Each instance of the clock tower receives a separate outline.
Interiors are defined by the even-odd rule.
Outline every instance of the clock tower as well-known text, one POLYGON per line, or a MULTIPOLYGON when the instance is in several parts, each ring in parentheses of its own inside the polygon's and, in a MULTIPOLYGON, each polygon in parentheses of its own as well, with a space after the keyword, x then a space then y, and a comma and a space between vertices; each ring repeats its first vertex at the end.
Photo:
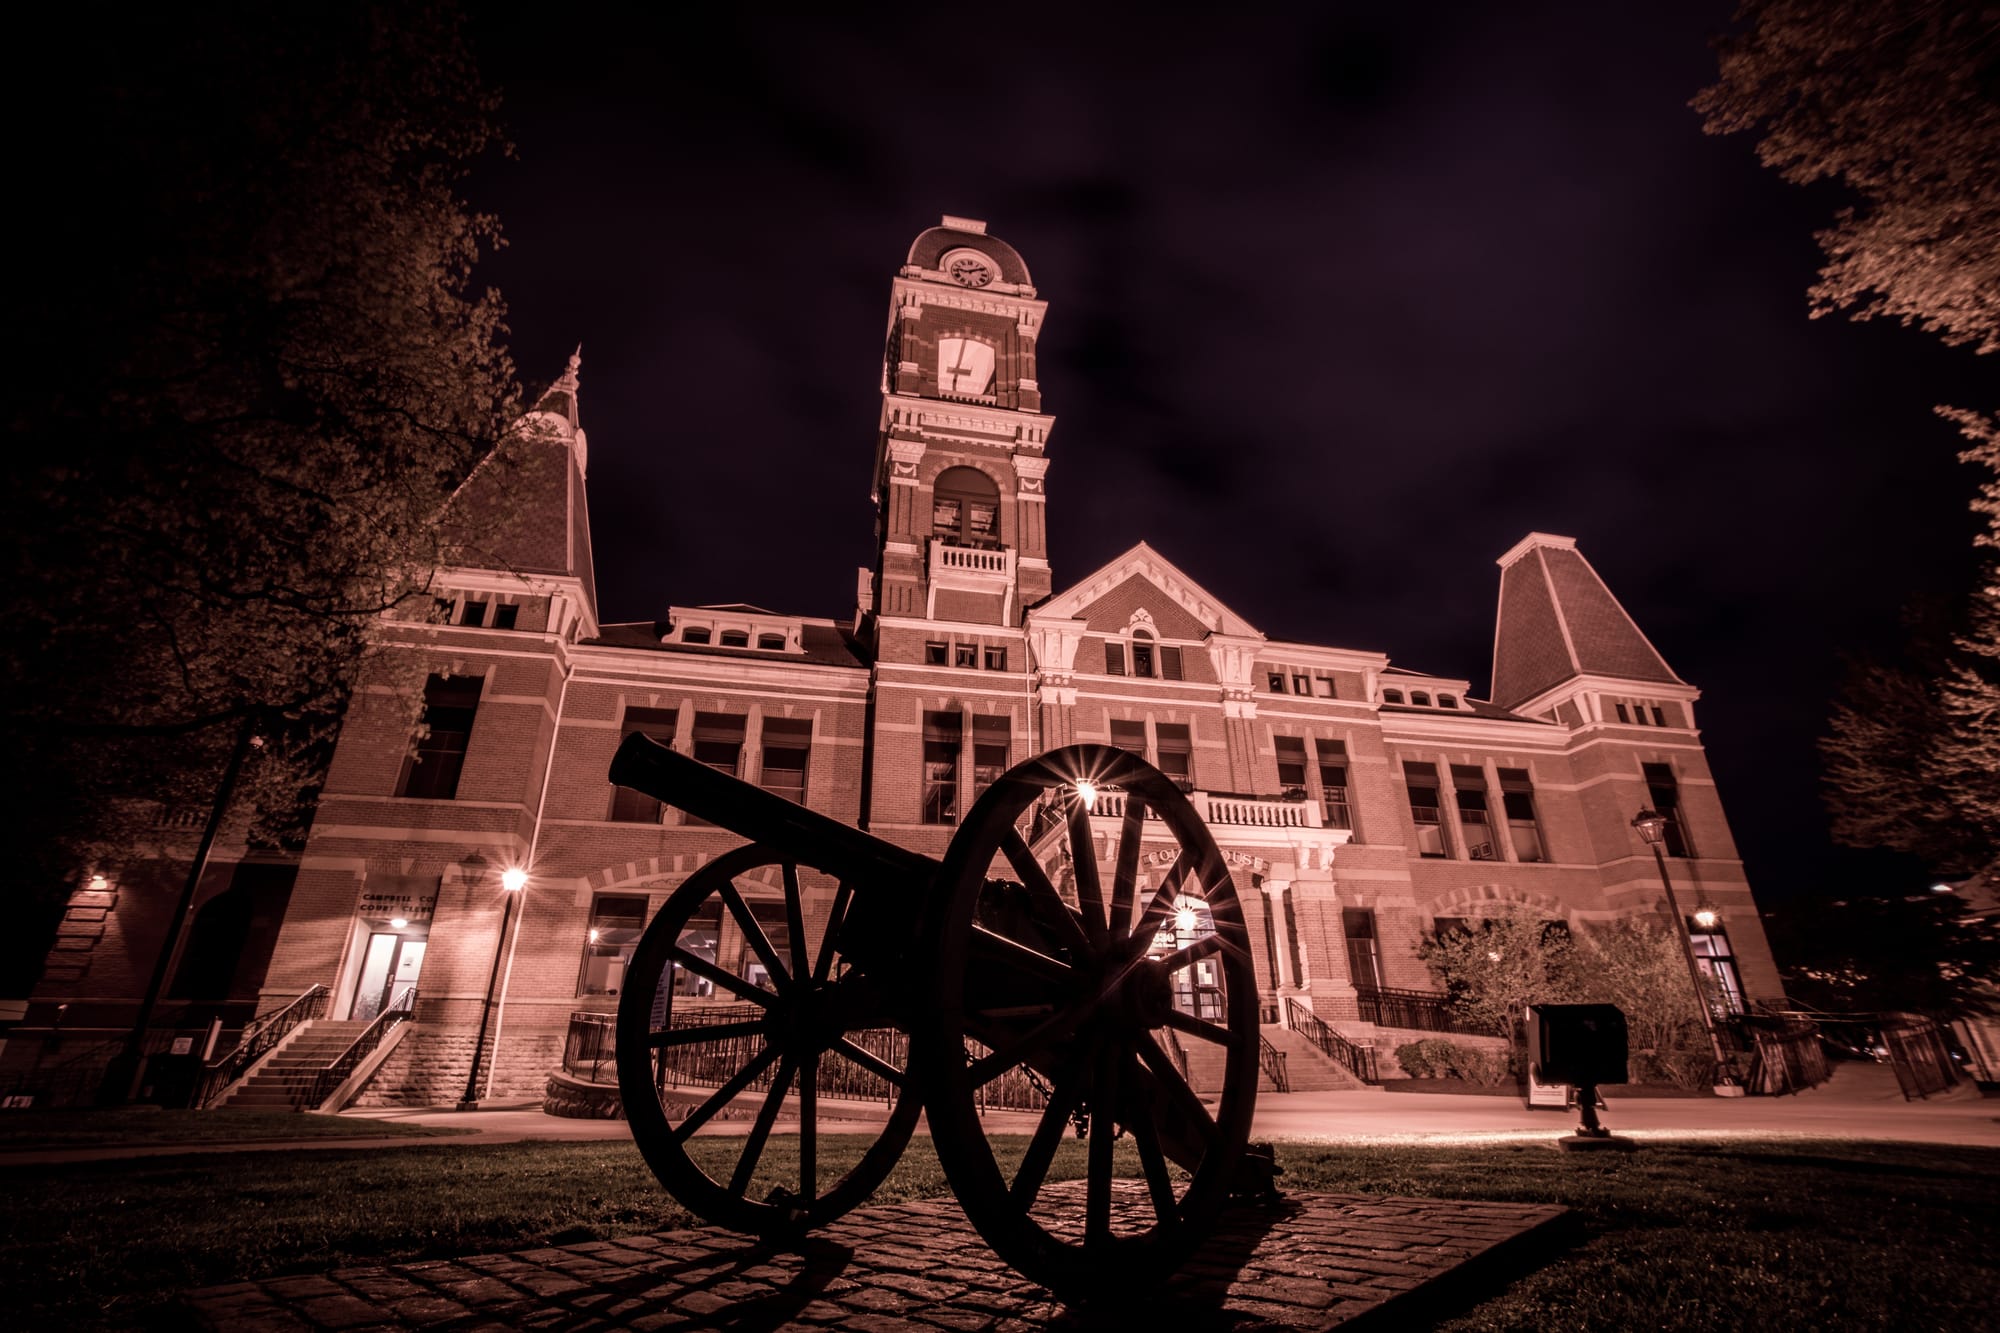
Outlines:
POLYGON ((942 622, 1004 635, 1022 625, 1023 609, 1050 594, 1044 506, 1045 446, 1054 420, 1042 412, 1034 351, 1047 304, 1038 299, 1028 269, 1013 247, 988 233, 984 221, 948 216, 918 236, 894 281, 888 319, 875 485, 878 549, 867 600, 877 619, 879 650, 885 658, 914 660, 942 622))

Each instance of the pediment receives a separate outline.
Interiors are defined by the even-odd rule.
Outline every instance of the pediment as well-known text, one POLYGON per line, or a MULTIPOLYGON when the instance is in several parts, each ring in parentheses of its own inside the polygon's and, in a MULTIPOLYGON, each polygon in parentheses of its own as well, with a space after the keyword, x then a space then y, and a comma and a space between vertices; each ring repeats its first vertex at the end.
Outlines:
POLYGON ((1160 638, 1200 640, 1212 633, 1261 638, 1260 632, 1146 543, 1142 542, 1037 608, 1037 617, 1083 620, 1092 633, 1123 633, 1142 611, 1160 638))

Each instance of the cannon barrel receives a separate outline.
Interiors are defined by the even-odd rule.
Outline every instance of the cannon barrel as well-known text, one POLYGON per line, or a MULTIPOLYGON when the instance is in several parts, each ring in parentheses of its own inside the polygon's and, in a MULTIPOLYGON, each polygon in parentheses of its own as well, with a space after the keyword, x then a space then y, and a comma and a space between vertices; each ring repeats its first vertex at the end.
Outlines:
POLYGON ((895 845, 730 776, 636 732, 622 742, 609 769, 610 782, 637 790, 792 859, 850 882, 892 884, 916 893, 929 883, 939 867, 934 859, 895 845))

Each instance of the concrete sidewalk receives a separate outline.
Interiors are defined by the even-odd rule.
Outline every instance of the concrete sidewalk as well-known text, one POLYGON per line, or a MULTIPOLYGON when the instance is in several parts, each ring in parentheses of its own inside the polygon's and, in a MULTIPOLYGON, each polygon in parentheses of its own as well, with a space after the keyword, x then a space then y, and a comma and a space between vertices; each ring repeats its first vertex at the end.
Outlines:
MULTIPOLYGON (((2000 1100, 1983 1098, 1966 1086, 1926 1101, 1905 1102, 1886 1066, 1844 1064, 1823 1087, 1787 1097, 1608 1098, 1603 1122, 1616 1133, 1637 1138, 1787 1137, 1893 1141, 2000 1147, 2000 1100)), ((1458 1143, 1555 1140, 1575 1126, 1576 1111, 1528 1110, 1517 1097, 1394 1093, 1369 1090, 1260 1095, 1252 1135, 1261 1139, 1338 1143, 1458 1143)), ((219 1152, 477 1146, 527 1141, 630 1142, 630 1127, 621 1120, 582 1120, 546 1115, 535 1102, 462 1112, 447 1108, 369 1109, 345 1114, 418 1128, 446 1127, 472 1131, 461 1135, 191 1143, 0 1153, 0 1167, 219 1152)), ((863 1104, 849 1108, 850 1119, 828 1122, 827 1131, 865 1133, 886 1112, 863 1104)), ((993 1112, 985 1119, 990 1132, 1032 1133, 1038 1117, 1028 1112, 993 1112)), ((748 1121, 717 1121, 702 1134, 742 1134, 748 1121)), ((776 1132, 796 1131, 796 1124, 780 1121, 776 1132)))

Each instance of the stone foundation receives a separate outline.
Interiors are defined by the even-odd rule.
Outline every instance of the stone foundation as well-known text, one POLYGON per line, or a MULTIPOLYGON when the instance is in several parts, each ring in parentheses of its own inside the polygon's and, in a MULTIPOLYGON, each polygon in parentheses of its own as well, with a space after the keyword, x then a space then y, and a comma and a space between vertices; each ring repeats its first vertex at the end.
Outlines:
MULTIPOLYGON (((352 1104, 356 1107, 417 1107, 455 1104, 463 1097, 475 1043, 475 1033, 418 1023, 391 1055, 352 1104)), ((563 1039, 562 1033, 509 1030, 505 1032, 497 1066, 492 1065, 492 1035, 488 1035, 482 1067, 481 1094, 485 1101, 529 1101, 542 1095, 550 1070, 560 1067, 563 1039)))
POLYGON ((543 1098, 543 1109, 547 1114, 571 1118, 604 1119, 624 1119, 621 1093, 615 1085, 586 1083, 559 1072, 548 1076, 543 1098))

